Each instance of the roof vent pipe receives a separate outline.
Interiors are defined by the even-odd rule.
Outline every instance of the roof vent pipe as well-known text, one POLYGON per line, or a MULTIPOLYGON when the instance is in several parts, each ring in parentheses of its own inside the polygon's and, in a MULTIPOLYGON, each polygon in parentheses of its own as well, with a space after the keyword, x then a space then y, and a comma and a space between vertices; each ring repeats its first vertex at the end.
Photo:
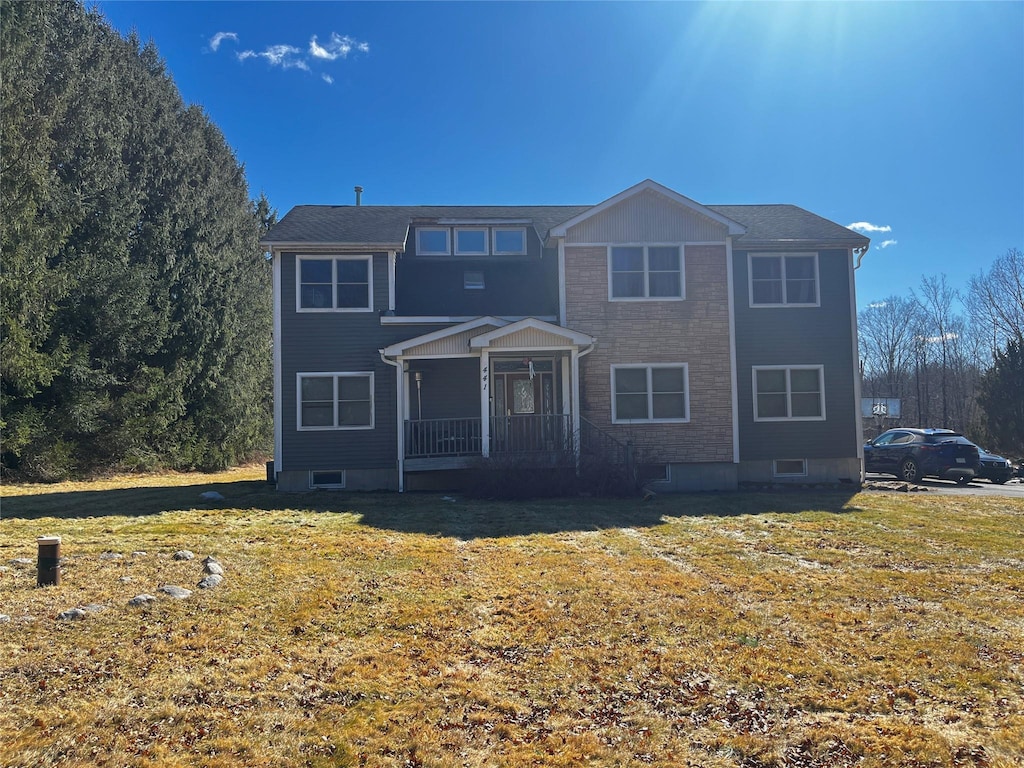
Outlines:
POLYGON ((360 207, 361 203, 361 196, 363 191, 363 187, 358 185, 354 187, 355 195, 355 205, 360 207))

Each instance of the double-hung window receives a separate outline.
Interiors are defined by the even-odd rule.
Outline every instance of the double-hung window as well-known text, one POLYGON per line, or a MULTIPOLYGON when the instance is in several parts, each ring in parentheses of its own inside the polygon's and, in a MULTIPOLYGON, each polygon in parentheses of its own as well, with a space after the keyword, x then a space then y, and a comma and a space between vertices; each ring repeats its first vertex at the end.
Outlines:
POLYGON ((620 424, 643 422, 689 422, 688 391, 688 368, 686 363, 660 365, 638 364, 612 366, 612 422, 620 424))
POLYGON ((372 260, 370 256, 321 257, 300 256, 297 260, 298 311, 372 311, 372 260))
POLYGON ((818 306, 818 259, 816 253, 774 254, 761 254, 751 253, 749 257, 750 289, 750 305, 754 307, 775 306, 818 306))
POLYGON ((609 300, 651 300, 680 299, 684 297, 684 276, 682 247, 677 245, 645 245, 641 246, 609 246, 609 300))
POLYGON ((301 373, 297 375, 298 393, 298 407, 297 422, 299 430, 363 429, 372 429, 374 425, 374 374, 370 372, 346 372, 342 373, 301 373))
POLYGON ((754 421, 809 420, 825 420, 823 366, 814 366, 762 366, 753 368, 754 412, 754 421))

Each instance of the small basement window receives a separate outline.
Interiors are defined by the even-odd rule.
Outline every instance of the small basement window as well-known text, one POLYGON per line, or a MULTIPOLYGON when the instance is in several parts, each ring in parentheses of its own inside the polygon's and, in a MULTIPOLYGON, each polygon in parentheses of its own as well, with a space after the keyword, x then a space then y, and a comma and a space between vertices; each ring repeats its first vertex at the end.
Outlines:
POLYGON ((344 469, 337 471, 310 471, 310 478, 309 487, 313 489, 345 489, 346 477, 344 469))
POLYGON ((485 282, 484 273, 481 271, 464 271, 464 288, 468 290, 483 290, 485 287, 485 282))
POLYGON ((790 459, 788 460, 774 460, 773 465, 773 476, 778 477, 795 477, 807 475, 807 467, 805 459, 790 459))

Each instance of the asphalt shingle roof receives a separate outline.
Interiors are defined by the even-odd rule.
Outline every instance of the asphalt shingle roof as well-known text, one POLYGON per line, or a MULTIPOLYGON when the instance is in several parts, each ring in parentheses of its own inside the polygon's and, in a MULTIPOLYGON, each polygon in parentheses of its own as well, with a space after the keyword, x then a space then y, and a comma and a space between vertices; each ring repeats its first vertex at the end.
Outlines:
MULTIPOLYGON (((404 247, 408 229, 413 222, 444 219, 463 220, 529 220, 543 239, 551 228, 590 210, 591 206, 355 206, 300 205, 293 208, 262 240, 266 244, 389 245, 398 249, 404 247)), ((870 240, 860 234, 794 205, 710 205, 706 207, 745 226, 748 231, 734 242, 738 245, 781 243, 832 243, 849 247, 865 246, 870 240)))

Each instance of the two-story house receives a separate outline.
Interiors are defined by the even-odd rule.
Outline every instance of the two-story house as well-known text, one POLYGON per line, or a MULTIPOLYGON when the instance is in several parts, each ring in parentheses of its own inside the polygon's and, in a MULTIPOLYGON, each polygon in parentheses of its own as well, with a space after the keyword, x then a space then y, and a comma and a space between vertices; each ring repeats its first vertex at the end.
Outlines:
POLYGON ((417 489, 457 486, 464 471, 509 455, 578 456, 591 434, 636 447, 652 487, 664 490, 724 490, 746 482, 860 482, 862 460, 853 264, 870 242, 860 234, 792 205, 701 205, 649 179, 593 206, 296 206, 270 231, 263 243, 273 256, 275 449, 274 474, 279 488, 417 489))

